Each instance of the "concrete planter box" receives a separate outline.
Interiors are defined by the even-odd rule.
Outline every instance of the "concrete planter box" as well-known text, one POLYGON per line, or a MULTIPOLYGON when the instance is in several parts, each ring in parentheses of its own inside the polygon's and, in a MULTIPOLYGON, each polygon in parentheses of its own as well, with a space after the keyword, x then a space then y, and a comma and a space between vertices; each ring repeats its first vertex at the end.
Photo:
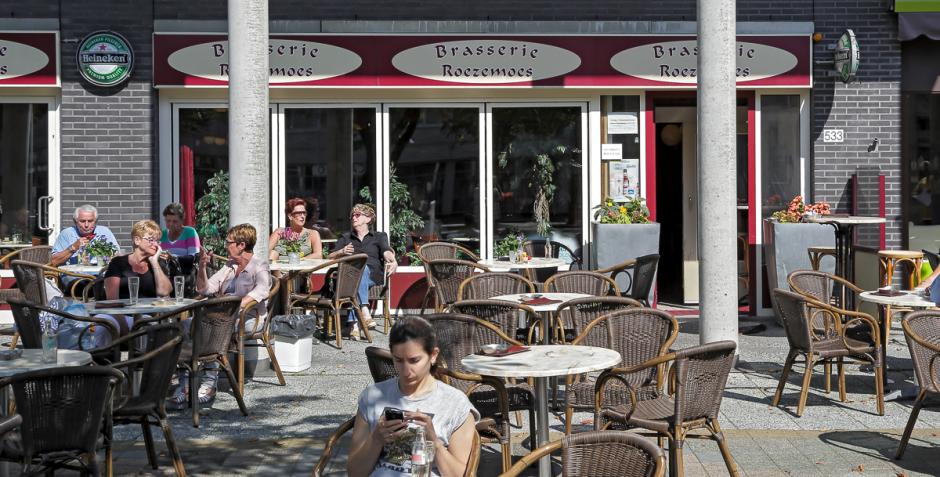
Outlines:
MULTIPOLYGON (((817 246, 835 247, 835 237, 833 227, 825 224, 801 223, 780 223, 771 219, 764 219, 763 224, 763 249, 764 259, 767 269, 768 287, 771 292, 775 288, 789 290, 786 277, 795 270, 808 270, 812 269, 807 251, 808 247, 817 246)), ((820 271, 834 273, 835 262, 830 257, 822 261, 820 265, 820 271)))
MULTIPOLYGON (((602 224, 592 221, 593 244, 591 248, 593 257, 593 262, 597 268, 603 268, 618 264, 626 260, 649 254, 659 253, 660 235, 660 223, 640 224, 602 224)), ((629 280, 621 274, 618 278, 618 286, 623 289, 629 285, 629 280)), ((655 286, 651 290, 648 299, 652 304, 655 286)))

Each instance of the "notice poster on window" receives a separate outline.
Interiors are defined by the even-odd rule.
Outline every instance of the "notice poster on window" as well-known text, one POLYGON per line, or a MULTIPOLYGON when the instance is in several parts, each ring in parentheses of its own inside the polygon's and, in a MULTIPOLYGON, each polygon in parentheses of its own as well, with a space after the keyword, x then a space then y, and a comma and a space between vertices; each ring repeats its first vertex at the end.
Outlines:
POLYGON ((628 198, 634 198, 639 196, 639 159, 626 159, 622 161, 623 165, 623 182, 624 196, 628 198))
POLYGON ((618 161, 622 159, 623 155, 623 148, 622 144, 617 143, 615 144, 601 144, 601 160, 614 160, 618 161))
POLYGON ((622 201, 626 200, 624 193, 624 162, 620 161, 612 161, 607 163, 608 171, 608 195, 615 201, 622 201))
POLYGON ((607 134, 638 134, 638 116, 636 112, 610 112, 607 117, 607 134))

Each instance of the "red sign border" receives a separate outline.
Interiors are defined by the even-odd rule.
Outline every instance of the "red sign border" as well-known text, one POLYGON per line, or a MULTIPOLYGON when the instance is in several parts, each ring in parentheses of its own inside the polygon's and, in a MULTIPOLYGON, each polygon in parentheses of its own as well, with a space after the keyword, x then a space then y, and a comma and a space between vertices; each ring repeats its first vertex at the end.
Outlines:
POLYGON ((0 79, 0 87, 22 88, 27 87, 61 87, 60 46, 58 31, 40 30, 2 30, 0 34, 0 39, 23 44, 39 49, 51 57, 52 61, 38 71, 29 74, 8 79, 0 79), (9 38, 19 36, 33 37, 33 41, 9 38), (53 50, 50 55, 49 41, 53 50))

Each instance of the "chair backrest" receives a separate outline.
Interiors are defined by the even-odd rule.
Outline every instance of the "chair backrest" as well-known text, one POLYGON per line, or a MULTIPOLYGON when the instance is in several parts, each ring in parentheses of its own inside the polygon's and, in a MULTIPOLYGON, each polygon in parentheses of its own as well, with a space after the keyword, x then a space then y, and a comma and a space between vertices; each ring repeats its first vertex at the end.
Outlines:
MULTIPOLYGON (((678 321, 670 314, 664 311, 647 308, 638 308, 633 307, 613 311, 598 318, 590 323, 571 344, 601 347, 614 350, 621 354, 623 367, 638 365, 657 357, 666 354, 678 335, 678 321)), ((650 385, 655 382, 657 369, 653 367, 625 377, 631 383, 640 386, 650 385)))
MULTIPOLYGON (((495 325, 466 314, 454 313, 425 314, 424 317, 432 324, 440 352, 438 359, 442 361, 448 369, 470 374, 476 374, 465 370, 461 362, 464 357, 477 352, 485 344, 520 344, 498 329, 495 325)), ((444 379, 451 385, 466 392, 476 383, 460 380, 444 379)))
POLYGON ((140 382, 140 389, 134 402, 146 402, 156 407, 161 405, 165 401, 172 377, 176 370, 177 362, 183 347, 182 329, 178 322, 170 322, 141 327, 130 334, 143 339, 144 347, 141 354, 127 361, 116 363, 112 366, 119 369, 125 369, 126 376, 138 365, 142 367, 140 382))
POLYGON ((0 380, 0 387, 11 385, 18 412, 24 420, 20 430, 25 461, 29 462, 34 455, 55 452, 95 452, 104 419, 109 416, 114 387, 125 378, 120 371, 106 366, 77 366, 47 369, 22 373, 0 380))
POLYGON ((453 259, 434 259, 425 263, 440 304, 443 306, 447 306, 457 301, 458 289, 462 282, 476 273, 490 271, 485 267, 469 261, 453 259))
POLYGON ((940 355, 940 310, 923 310, 907 314, 902 321, 902 325, 909 348, 917 381, 920 386, 933 392, 940 392, 940 362, 937 362, 940 355))
POLYGON ((190 338, 193 348, 193 359, 222 355, 226 354, 232 340, 232 336, 240 307, 241 297, 235 296, 226 296, 198 302, 191 310, 193 316, 190 328, 190 338))
POLYGON ((453 304, 451 312, 469 315, 495 325, 507 336, 514 339, 518 339, 517 331, 520 327, 520 317, 525 316, 523 323, 527 325, 531 322, 536 320, 537 316, 531 308, 522 304, 498 300, 464 300, 453 304))
POLYGON ((492 272, 475 274, 464 280, 458 287, 457 300, 486 299, 502 295, 526 293, 532 293, 536 291, 534 284, 524 277, 514 273, 492 272))
POLYGON ((572 293, 580 293, 597 296, 619 295, 619 289, 616 283, 610 278, 602 274, 591 271, 571 271, 554 274, 545 281, 543 289, 547 292, 572 293))
POLYGON ((389 350, 373 346, 369 346, 365 350, 368 366, 375 384, 398 376, 398 372, 394 366, 393 358, 389 350))
POLYGON ((421 245, 418 249, 418 255, 421 260, 426 263, 432 260, 445 259, 458 259, 476 262, 479 261, 479 257, 468 249, 457 244, 446 242, 431 242, 421 245))
POLYGON ((21 297, 10 297, 7 302, 10 305, 17 331, 19 333, 23 348, 28 349, 39 349, 42 347, 41 342, 41 334, 40 315, 43 310, 30 301, 26 300, 21 297))
POLYGON ((550 244, 550 256, 553 258, 559 258, 567 261, 571 264, 582 264, 582 257, 565 244, 555 241, 547 241, 543 239, 535 239, 524 242, 523 249, 530 257, 542 257, 546 256, 546 244, 550 244))
POLYGON ((796 270, 788 275, 787 280, 790 290, 823 303, 844 308, 840 303, 839 297, 844 286, 846 294, 855 297, 856 308, 859 302, 856 295, 862 291, 859 287, 839 276, 820 271, 806 270, 796 270))
POLYGON ((597 296, 570 300, 560 305, 556 313, 557 320, 565 331, 565 341, 570 342, 584 330, 589 323, 602 316, 617 310, 643 306, 638 300, 616 296, 597 296))
POLYGON ((660 257, 660 254, 651 254, 637 257, 633 268, 632 277, 632 283, 628 295, 631 298, 639 300, 648 306, 648 298, 655 281, 655 277, 660 257))
POLYGON ((806 298, 802 295, 777 288, 773 290, 774 299, 773 304, 774 312, 777 316, 779 322, 783 323, 788 341, 791 348, 807 351, 812 351, 812 330, 810 324, 809 309, 806 298))
POLYGON ((336 259, 337 269, 335 273, 336 283, 334 298, 336 300, 344 299, 353 301, 358 303, 358 289, 368 257, 366 254, 355 254, 336 259))
POLYGON ((686 422, 704 418, 717 418, 727 379, 734 361, 736 343, 732 341, 719 341, 680 350, 675 353, 675 415, 678 422, 686 422))
POLYGON ((562 452, 562 474, 567 477, 615 476, 622 477, 641 477, 660 476, 664 473, 666 462, 663 450, 643 436, 621 431, 588 431, 563 437, 561 442, 562 452))
POLYGON ((44 271, 43 265, 31 262, 20 260, 15 260, 9 263, 16 279, 17 286, 28 301, 39 304, 44 305, 48 302, 45 286, 44 271))
POLYGON ((16 255, 17 260, 20 260, 45 265, 51 261, 51 251, 52 247, 47 245, 40 246, 33 246, 21 249, 16 255))

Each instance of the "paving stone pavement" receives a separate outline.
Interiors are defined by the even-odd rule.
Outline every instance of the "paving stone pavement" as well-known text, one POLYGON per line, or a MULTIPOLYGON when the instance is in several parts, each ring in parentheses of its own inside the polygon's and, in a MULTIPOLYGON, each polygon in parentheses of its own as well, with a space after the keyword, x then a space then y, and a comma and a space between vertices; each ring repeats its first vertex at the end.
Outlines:
MULTIPOLYGON (((875 413, 873 373, 856 365, 846 365, 848 395, 845 403, 839 402, 836 390, 827 396, 823 391, 822 367, 817 368, 806 410, 801 418, 794 416, 802 366, 795 367, 778 408, 769 406, 788 349, 782 328, 769 321, 760 321, 767 329, 756 335, 740 335, 740 359, 728 382, 719 418, 742 476, 785 476, 844 475, 855 476, 940 475, 940 412, 930 406, 923 410, 904 459, 896 462, 892 457, 911 409, 911 400, 886 402, 885 417, 875 413)), ((371 382, 363 351, 368 342, 345 342, 342 351, 326 343, 313 346, 313 366, 304 372, 288 374, 286 387, 278 386, 274 376, 261 376, 246 385, 246 403, 252 414, 243 418, 230 394, 221 392, 214 406, 203 413, 200 428, 192 428, 188 412, 172 413, 171 423, 189 475, 221 476, 234 475, 309 475, 321 452, 325 438, 340 423, 354 414, 357 394, 371 382)), ((155 471, 148 466, 139 427, 127 426, 116 429, 115 475, 174 475, 159 430, 155 429, 160 468, 155 471)), ((685 445, 686 476, 728 475, 714 441, 693 438, 685 445)), ((888 345, 889 376, 904 385, 913 387, 911 361, 899 325, 894 327, 888 345)), ((677 348, 698 344, 698 319, 682 318, 677 348)), ((484 449, 479 475, 490 476, 499 474, 498 446, 484 449)), ((519 445, 528 436, 525 422, 513 435, 515 457, 526 454, 527 448, 519 445)), ((575 430, 591 429, 590 413, 575 413, 575 430)), ((342 447, 334 463, 335 475, 341 475, 346 451, 342 447)), ((560 437, 563 425, 556 415, 551 421, 553 437, 560 437)), ((376 346, 387 346, 387 337, 380 332, 373 333, 376 346)))

